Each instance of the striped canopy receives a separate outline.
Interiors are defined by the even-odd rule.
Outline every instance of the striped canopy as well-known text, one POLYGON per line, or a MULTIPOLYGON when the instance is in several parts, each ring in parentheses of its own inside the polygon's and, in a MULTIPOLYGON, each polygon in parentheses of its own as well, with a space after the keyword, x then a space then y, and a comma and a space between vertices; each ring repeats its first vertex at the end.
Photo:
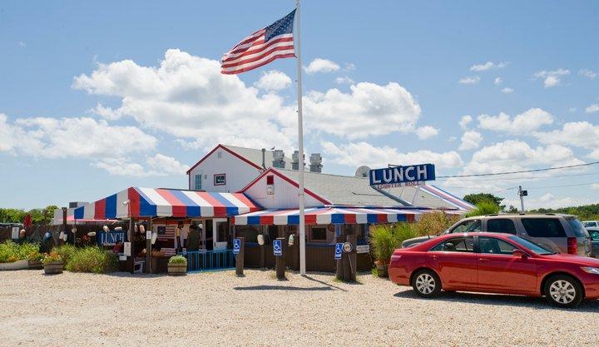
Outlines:
POLYGON ((96 219, 127 218, 131 216, 136 218, 169 217, 228 217, 240 214, 257 211, 261 209, 241 193, 213 193, 183 190, 132 187, 118 193, 92 203, 87 204, 76 209, 74 215, 76 220, 83 219, 96 219))
MULTIPOLYGON (((390 223, 406 221, 410 222, 418 219, 422 212, 418 210, 408 210, 385 208, 361 208, 339 207, 321 207, 317 208, 309 208, 305 209, 305 221, 306 225, 350 224, 390 223)), ((238 225, 299 225, 299 209, 292 209, 290 210, 267 210, 240 215, 233 218, 233 224, 238 225)))

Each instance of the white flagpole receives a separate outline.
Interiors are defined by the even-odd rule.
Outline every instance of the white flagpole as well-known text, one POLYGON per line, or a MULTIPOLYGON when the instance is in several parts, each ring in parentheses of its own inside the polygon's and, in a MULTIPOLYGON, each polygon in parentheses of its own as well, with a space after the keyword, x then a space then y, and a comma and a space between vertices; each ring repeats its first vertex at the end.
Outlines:
POLYGON ((300 275, 305 276, 306 274, 306 250, 304 198, 304 160, 303 137, 302 95, 302 78, 301 49, 300 26, 300 0, 296 0, 297 41, 296 52, 297 50, 297 83, 298 105, 298 130, 299 162, 299 191, 298 195, 299 203, 299 223, 300 269, 300 275))

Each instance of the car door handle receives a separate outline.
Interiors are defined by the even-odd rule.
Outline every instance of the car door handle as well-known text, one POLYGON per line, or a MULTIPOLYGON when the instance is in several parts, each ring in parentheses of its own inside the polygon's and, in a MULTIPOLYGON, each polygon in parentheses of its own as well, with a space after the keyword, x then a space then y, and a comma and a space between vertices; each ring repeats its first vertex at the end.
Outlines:
POLYGON ((488 262, 488 259, 484 258, 479 258, 479 261, 482 262, 488 262))
POLYGON ((431 256, 432 260, 437 260, 437 256, 435 255, 433 255, 431 256))

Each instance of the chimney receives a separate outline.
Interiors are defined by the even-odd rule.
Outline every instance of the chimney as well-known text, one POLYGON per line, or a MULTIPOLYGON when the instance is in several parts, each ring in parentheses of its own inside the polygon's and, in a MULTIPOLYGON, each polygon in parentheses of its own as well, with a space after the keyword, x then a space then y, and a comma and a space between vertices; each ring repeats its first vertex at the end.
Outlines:
POLYGON ((310 172, 321 173, 322 171, 322 158, 320 154, 321 153, 312 153, 310 157, 310 172))
MULTIPOLYGON (((293 152, 291 164, 292 164, 292 170, 299 170, 299 151, 298 152, 297 150, 293 152)), ((302 170, 304 166, 304 162, 303 159, 305 158, 302 158, 302 170)))
POLYGON ((265 162, 265 153, 266 149, 264 148, 262 148, 262 168, 265 169, 266 169, 265 162))
POLYGON ((285 168, 285 161, 284 152, 281 150, 274 150, 273 155, 273 162, 272 166, 276 168, 285 168))

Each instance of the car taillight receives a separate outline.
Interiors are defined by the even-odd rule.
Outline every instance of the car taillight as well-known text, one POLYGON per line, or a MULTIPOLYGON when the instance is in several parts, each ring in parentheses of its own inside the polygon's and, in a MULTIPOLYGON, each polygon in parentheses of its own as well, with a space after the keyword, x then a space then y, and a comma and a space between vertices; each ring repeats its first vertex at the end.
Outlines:
POLYGON ((578 247, 577 238, 575 237, 568 237, 567 240, 567 248, 568 254, 577 254, 578 252, 578 247))

